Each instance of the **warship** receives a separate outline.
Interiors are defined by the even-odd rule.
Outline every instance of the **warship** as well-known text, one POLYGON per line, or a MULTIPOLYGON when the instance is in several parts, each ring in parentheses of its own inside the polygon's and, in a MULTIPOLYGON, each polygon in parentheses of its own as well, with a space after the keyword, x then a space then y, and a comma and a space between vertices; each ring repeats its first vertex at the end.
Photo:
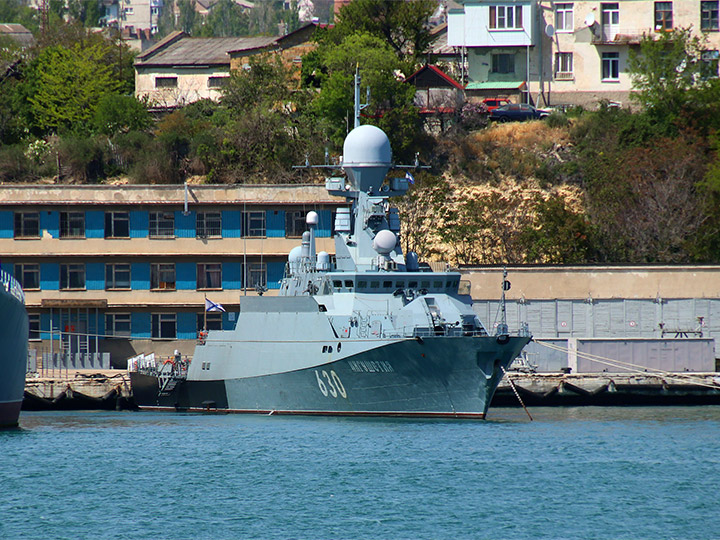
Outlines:
POLYGON ((0 270, 0 319, 2 323, 0 327, 0 342, 3 348, 3 352, 0 356, 0 428, 17 426, 23 398, 27 365, 28 331, 28 318, 24 301, 24 294, 18 282, 7 272, 0 270))
MULTIPOLYGON (((401 178, 385 178, 394 166, 389 139, 382 130, 369 124, 353 128, 344 141, 343 156, 333 170, 345 173, 326 178, 325 184, 330 194, 346 198, 346 205, 337 209, 334 225, 334 257, 324 251, 316 252, 315 235, 319 215, 311 211, 307 215, 308 230, 303 234, 301 245, 291 249, 277 296, 241 296, 234 330, 211 331, 199 339, 190 363, 164 364, 162 369, 143 369, 130 373, 134 399, 140 408, 282 414, 484 418, 495 390, 505 370, 532 338, 525 324, 512 334, 502 319, 491 334, 474 313, 469 290, 461 290, 461 274, 456 271, 435 272, 413 252, 402 254, 399 211, 390 205, 390 198, 405 195, 413 176, 408 172, 401 178)), ((510 284, 502 278, 502 290, 510 284)))

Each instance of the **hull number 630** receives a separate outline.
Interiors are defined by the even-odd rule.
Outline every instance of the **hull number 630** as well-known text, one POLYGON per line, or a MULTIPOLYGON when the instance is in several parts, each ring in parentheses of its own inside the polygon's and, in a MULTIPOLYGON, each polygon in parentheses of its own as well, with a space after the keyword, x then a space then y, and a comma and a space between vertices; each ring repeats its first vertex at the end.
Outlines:
POLYGON ((322 394, 327 397, 330 396, 337 398, 339 394, 342 397, 347 399, 347 393, 339 377, 333 369, 329 373, 324 370, 321 371, 315 370, 316 377, 318 386, 322 394))

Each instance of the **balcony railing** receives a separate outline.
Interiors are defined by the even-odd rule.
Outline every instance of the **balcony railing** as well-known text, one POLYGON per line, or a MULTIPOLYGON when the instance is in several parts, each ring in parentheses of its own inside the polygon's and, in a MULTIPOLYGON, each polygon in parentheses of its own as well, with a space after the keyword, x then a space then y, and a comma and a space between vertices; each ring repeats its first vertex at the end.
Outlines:
POLYGON ((625 27, 595 25, 591 29, 593 33, 592 43, 596 45, 635 45, 639 44, 645 35, 652 35, 653 31, 651 28, 625 27))

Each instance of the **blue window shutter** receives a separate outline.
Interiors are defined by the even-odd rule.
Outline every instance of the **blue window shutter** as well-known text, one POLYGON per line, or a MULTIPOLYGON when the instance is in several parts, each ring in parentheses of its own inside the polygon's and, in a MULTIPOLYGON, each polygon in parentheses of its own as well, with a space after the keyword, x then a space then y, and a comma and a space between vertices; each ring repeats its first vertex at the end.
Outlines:
POLYGON ((197 285, 196 270, 196 263, 176 263, 175 267, 176 269, 176 289, 181 290, 195 290, 197 285))
POLYGON ((40 214, 40 218, 41 236, 44 230, 53 238, 59 238, 59 233, 60 217, 59 212, 55 211, 50 212, 48 211, 42 211, 40 214))
POLYGON ((105 287, 104 272, 105 274, 105 267, 104 263, 86 263, 86 290, 103 290, 105 287))
POLYGON ((40 288, 43 290, 59 290, 59 265, 56 263, 40 263, 40 288))
POLYGON ((196 235, 196 216, 195 212, 189 212, 187 216, 181 211, 175 211, 175 236, 179 238, 194 238, 196 235))
POLYGON ((150 263, 131 263, 131 290, 150 290, 150 263))
POLYGON ((279 289, 280 285, 280 281, 283 277, 285 264, 282 262, 267 262, 267 287, 270 289, 279 289))
POLYGON ((131 338, 151 338, 151 313, 140 313, 136 312, 131 314, 131 338))
POLYGON ((266 213, 266 235, 268 238, 273 237, 285 237, 285 211, 279 210, 268 210, 266 213))
POLYGON ((104 238, 104 211, 87 211, 85 220, 86 228, 85 232, 86 238, 104 238))
POLYGON ((319 221, 316 233, 317 238, 323 238, 331 237, 332 223, 332 210, 319 210, 317 212, 319 216, 319 221))
POLYGON ((146 211, 132 211, 129 213, 130 217, 130 238, 147 238, 149 234, 149 213, 146 211))
POLYGON ((196 313, 192 312, 191 313, 183 312, 177 314, 177 339, 197 339, 197 334, 196 323, 197 325, 196 313))
POLYGON ((238 262, 224 262, 222 268, 222 285, 224 290, 233 289, 242 289, 242 264, 238 262))
POLYGON ((238 210, 226 210, 222 212, 222 238, 241 238, 241 212, 238 210))
POLYGON ((0 238, 14 238, 14 213, 11 211, 0 211, 0 238))

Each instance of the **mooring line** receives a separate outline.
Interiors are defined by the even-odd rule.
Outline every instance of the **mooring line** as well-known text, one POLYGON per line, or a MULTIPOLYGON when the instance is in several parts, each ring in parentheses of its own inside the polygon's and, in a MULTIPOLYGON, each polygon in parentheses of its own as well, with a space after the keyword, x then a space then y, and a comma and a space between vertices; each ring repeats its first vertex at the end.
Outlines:
POLYGON ((507 378, 510 385, 514 393, 531 421, 533 421, 532 417, 520 396, 516 388, 514 383, 503 366, 500 367, 507 378))

